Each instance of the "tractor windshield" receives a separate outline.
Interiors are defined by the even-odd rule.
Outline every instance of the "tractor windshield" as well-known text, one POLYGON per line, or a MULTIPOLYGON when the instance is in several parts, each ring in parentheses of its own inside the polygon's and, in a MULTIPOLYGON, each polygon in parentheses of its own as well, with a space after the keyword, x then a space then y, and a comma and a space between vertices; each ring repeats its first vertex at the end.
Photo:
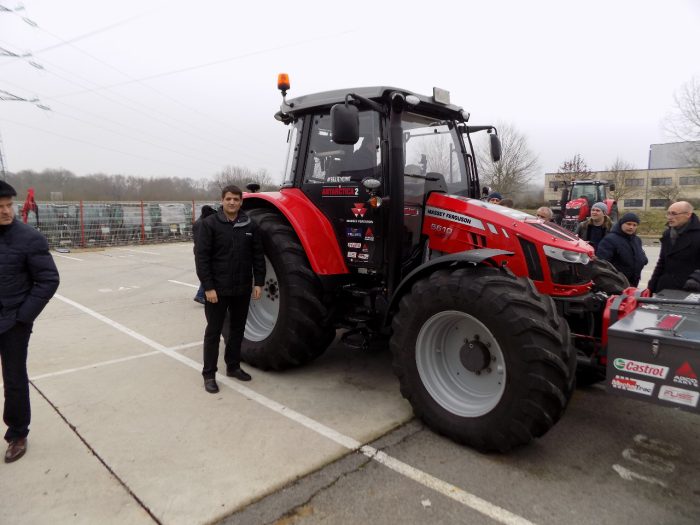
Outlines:
POLYGON ((571 201, 583 197, 591 204, 605 200, 605 186, 601 185, 587 184, 574 184, 570 197, 571 201))
POLYGON ((461 147, 453 121, 436 120, 426 116, 405 112, 403 116, 402 124, 404 133, 405 161, 406 165, 405 172, 408 176, 421 176, 436 177, 445 181, 450 194, 468 195, 468 179, 463 155, 461 155, 461 147))

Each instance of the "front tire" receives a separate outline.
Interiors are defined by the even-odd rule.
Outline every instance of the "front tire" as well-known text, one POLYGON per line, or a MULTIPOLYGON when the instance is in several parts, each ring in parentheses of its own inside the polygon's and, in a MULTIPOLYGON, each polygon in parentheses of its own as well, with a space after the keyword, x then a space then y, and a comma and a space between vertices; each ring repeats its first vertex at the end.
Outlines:
POLYGON ((574 385, 575 355, 570 346, 568 325, 559 317, 550 297, 539 294, 532 283, 503 270, 491 268, 440 269, 427 278, 417 281, 401 300, 392 324, 393 334, 391 345, 395 373, 399 379, 403 396, 409 400, 416 414, 432 429, 458 442, 485 451, 506 451, 545 434, 563 414, 574 385))
POLYGON ((267 268, 266 277, 261 299, 251 302, 241 352, 242 360, 257 368, 265 370, 281 370, 307 363, 321 355, 335 338, 335 328, 324 323, 328 313, 323 301, 322 288, 318 278, 311 268, 302 246, 294 231, 277 212, 261 209, 254 209, 246 212, 257 224, 263 239, 267 268))
POLYGON ((592 268, 593 291, 601 291, 611 295, 619 295, 624 290, 630 286, 627 277, 616 269, 609 261, 598 258, 591 260, 592 268))

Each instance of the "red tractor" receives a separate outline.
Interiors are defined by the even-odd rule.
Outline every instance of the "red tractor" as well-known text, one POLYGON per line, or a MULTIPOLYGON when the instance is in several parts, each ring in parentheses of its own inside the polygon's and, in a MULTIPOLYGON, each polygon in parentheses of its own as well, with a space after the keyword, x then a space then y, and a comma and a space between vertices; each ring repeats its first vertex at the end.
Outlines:
POLYGON ((608 208, 608 214, 614 223, 619 219, 618 212, 617 201, 607 196, 605 188, 615 191, 615 185, 605 181, 595 180, 580 180, 569 183, 563 182, 564 187, 562 191, 561 206, 559 213, 561 219, 560 223, 565 228, 572 231, 576 231, 578 224, 589 217, 592 205, 598 202, 604 202, 608 208))
POLYGON ((606 364, 601 338, 602 317, 610 294, 624 289, 623 277, 610 267, 592 260, 593 249, 566 229, 519 211, 479 200, 480 188, 471 135, 484 132, 490 135, 492 159, 500 158, 500 143, 494 126, 469 124, 469 113, 449 102, 449 93, 436 88, 431 97, 392 87, 368 87, 319 93, 287 100, 288 80, 280 81, 284 101, 275 118, 289 127, 286 169, 280 191, 245 194, 243 207, 260 228, 265 248, 267 275, 262 299, 251 303, 242 351, 243 359, 257 368, 277 370, 302 365, 320 356, 334 339, 337 329, 345 329, 343 340, 351 345, 366 346, 371 339, 388 338, 401 391, 428 426, 448 437, 481 450, 507 450, 546 433, 563 414, 574 387, 577 358, 599 371, 606 364))

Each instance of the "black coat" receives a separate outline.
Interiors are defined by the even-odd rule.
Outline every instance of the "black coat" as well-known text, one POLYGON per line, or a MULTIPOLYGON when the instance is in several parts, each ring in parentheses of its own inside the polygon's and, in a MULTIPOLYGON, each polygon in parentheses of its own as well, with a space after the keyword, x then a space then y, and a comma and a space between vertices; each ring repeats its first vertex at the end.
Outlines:
POLYGON ((197 275, 205 290, 216 290, 217 295, 226 296, 246 295, 251 293, 254 279, 255 286, 263 286, 265 277, 265 261, 261 236, 256 224, 241 210, 235 223, 229 221, 221 209, 215 214, 203 219, 197 233, 195 248, 195 259, 197 275))
POLYGON ((609 261, 615 268, 626 276, 631 286, 637 286, 641 277, 641 272, 644 266, 648 263, 648 259, 642 248, 642 243, 640 238, 636 235, 629 235, 623 232, 618 221, 612 228, 609 234, 604 237, 598 245, 596 252, 596 256, 602 259, 609 261))
POLYGON ((53 259, 49 252, 48 244, 44 236, 33 228, 16 219, 9 225, 0 227, 0 333, 4 333, 18 322, 29 324, 35 320, 57 290, 59 283, 59 274, 53 259))
POLYGON ((691 273, 700 268, 700 221, 694 212, 686 229, 677 239, 674 245, 671 245, 670 228, 665 231, 661 238, 661 249, 659 258, 648 287, 653 293, 666 289, 682 289, 691 273))

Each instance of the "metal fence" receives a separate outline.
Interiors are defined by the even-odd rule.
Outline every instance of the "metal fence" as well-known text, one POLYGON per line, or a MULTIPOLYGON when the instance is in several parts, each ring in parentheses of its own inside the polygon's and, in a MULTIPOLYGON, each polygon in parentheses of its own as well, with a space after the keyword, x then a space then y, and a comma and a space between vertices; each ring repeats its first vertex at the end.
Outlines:
MULTIPOLYGON (((189 201, 185 202, 82 202, 38 203, 38 213, 29 211, 26 223, 35 227, 45 235, 51 247, 93 247, 180 241, 192 240, 192 224, 201 215, 201 207, 206 204, 216 207, 218 203, 189 201)), ((22 220, 22 204, 18 204, 16 210, 18 217, 22 220)))

